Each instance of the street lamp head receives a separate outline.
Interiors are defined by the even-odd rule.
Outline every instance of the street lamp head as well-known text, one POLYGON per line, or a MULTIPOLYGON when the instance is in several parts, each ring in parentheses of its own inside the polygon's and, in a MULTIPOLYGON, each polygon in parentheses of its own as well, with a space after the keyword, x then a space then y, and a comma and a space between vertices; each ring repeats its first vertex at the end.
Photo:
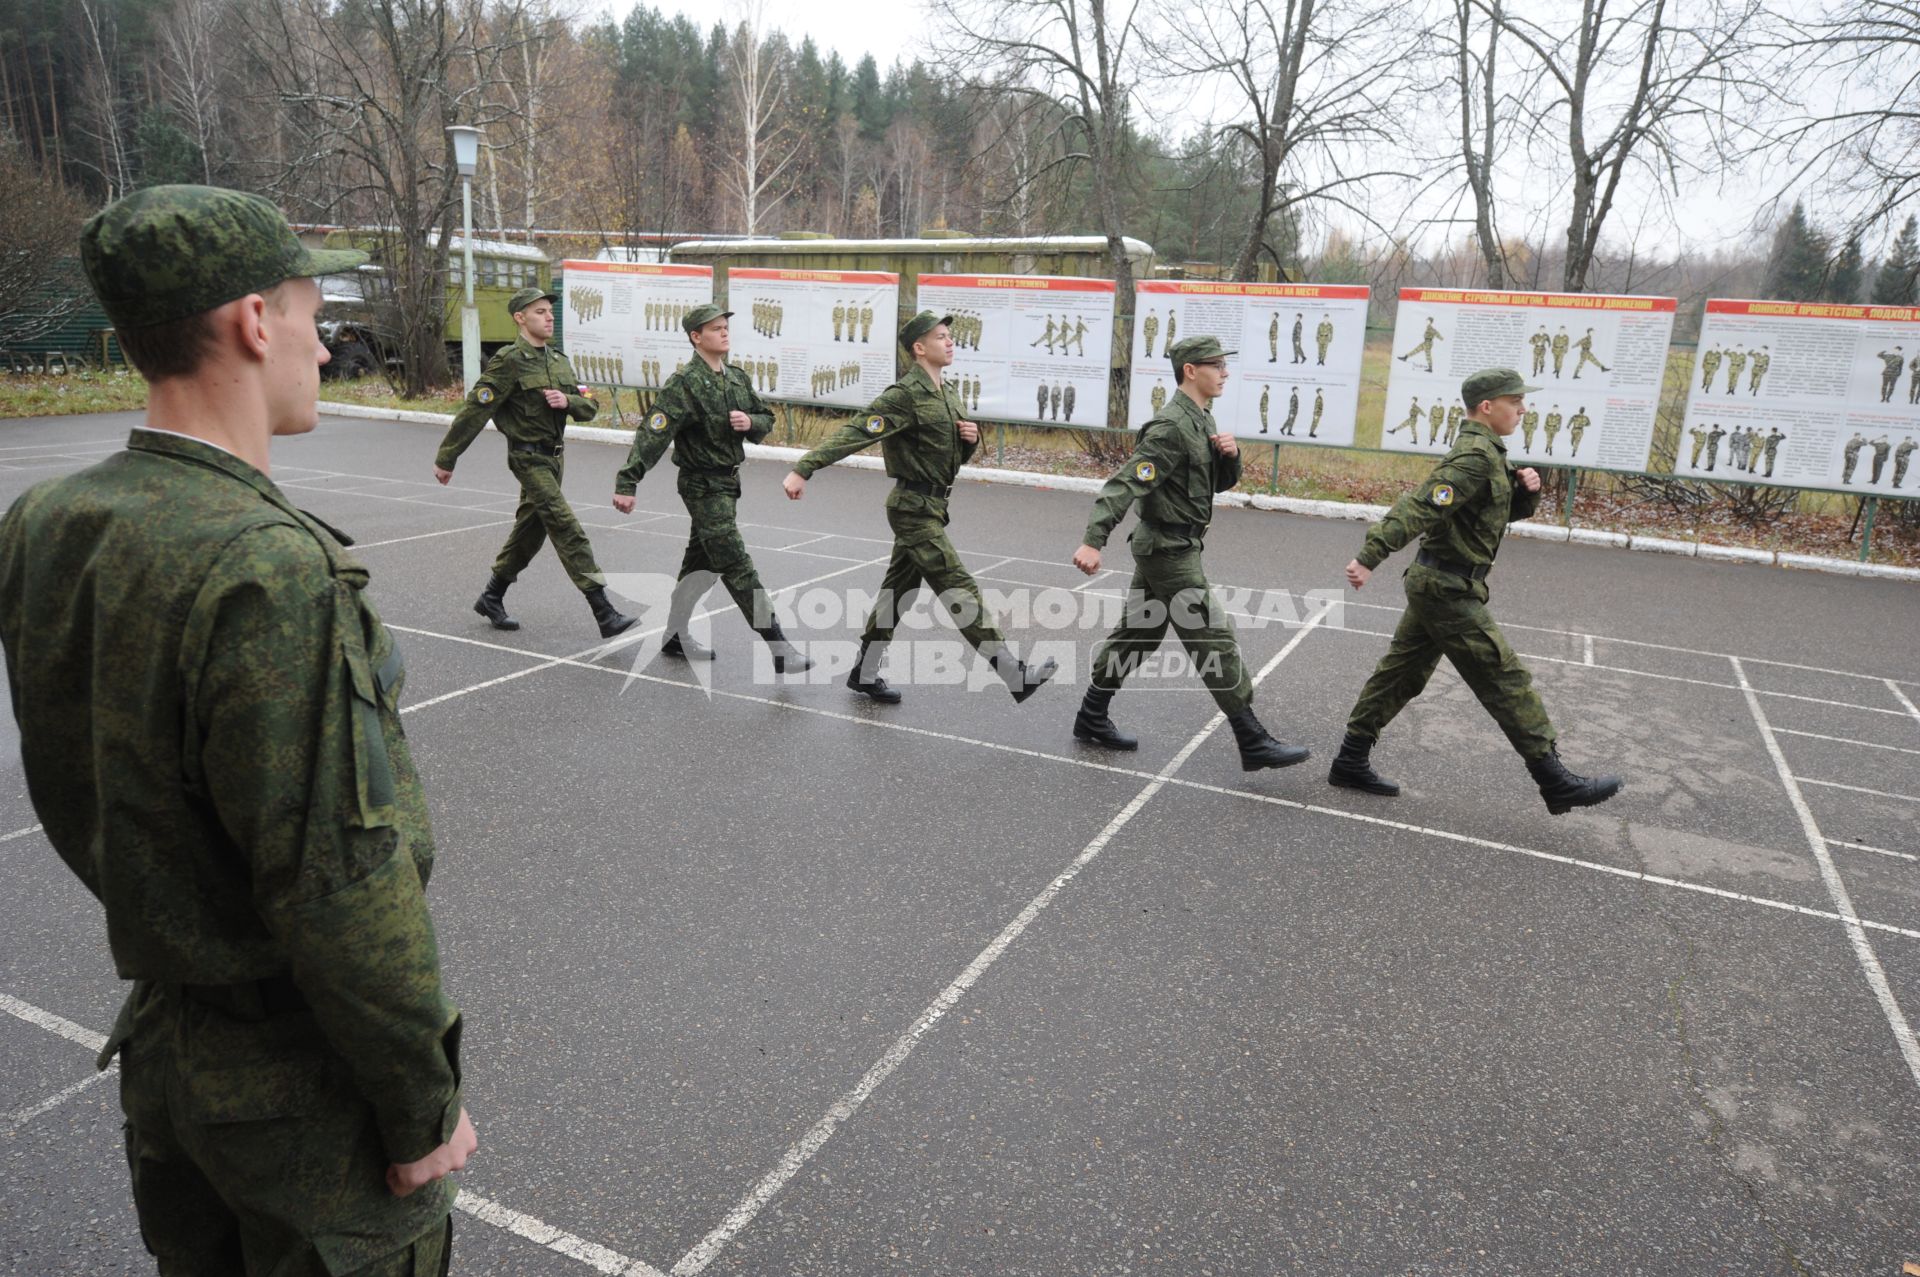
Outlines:
POLYGON ((446 132, 452 135, 456 165, 461 176, 469 178, 475 174, 477 167, 477 155, 481 130, 472 125, 455 125, 447 127, 446 132))

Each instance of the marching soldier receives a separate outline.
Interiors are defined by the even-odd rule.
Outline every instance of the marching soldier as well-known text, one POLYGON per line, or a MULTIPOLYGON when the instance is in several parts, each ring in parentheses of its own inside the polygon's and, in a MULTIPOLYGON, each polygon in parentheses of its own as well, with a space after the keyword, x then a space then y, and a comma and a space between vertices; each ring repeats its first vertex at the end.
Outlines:
POLYGON ((1323 366, 1334 334, 1334 325, 1329 317, 1323 317, 1319 322, 1316 328, 1317 357, 1316 364, 1323 366))
POLYGON ((1763 379, 1770 365, 1771 356, 1768 346, 1764 345, 1751 354, 1749 385, 1750 395, 1757 396, 1763 379))
POLYGON ((1570 343, 1565 326, 1560 326, 1551 340, 1550 347, 1553 364, 1553 376, 1558 379, 1562 374, 1564 360, 1568 352, 1570 343))
POLYGON ((1289 404, 1287 416, 1279 434, 1290 436, 1294 434, 1300 405, 1298 387, 1294 386, 1290 391, 1289 404))
POLYGON ((1416 397, 1411 401, 1408 416, 1403 422, 1387 431, 1389 435, 1405 430, 1409 433, 1410 442, 1417 445, 1418 441, 1418 426, 1423 416, 1423 412, 1416 397))
POLYGON ((1297 312, 1293 322, 1291 336, 1293 354, 1292 363, 1297 364, 1302 364, 1306 362, 1306 356, 1303 345, 1304 322, 1302 313, 1297 312))
POLYGON ((1425 355, 1426 372, 1433 372, 1433 346, 1435 341, 1444 339, 1430 316, 1424 327, 1422 341, 1407 352, 1397 357, 1402 362, 1407 362, 1414 356, 1425 355))
POLYGON ((1044 332, 1035 341, 1030 343, 1030 348, 1044 343, 1049 354, 1053 354, 1055 339, 1055 328, 1052 316, 1048 315, 1045 320, 1044 332))
POLYGON ((1570 456, 1577 457, 1580 445, 1587 428, 1591 424, 1590 417, 1584 412, 1584 406, 1580 406, 1568 422, 1570 441, 1570 456))
POLYGON ((1085 356, 1084 341, 1087 330, 1087 325, 1083 317, 1077 317, 1073 337, 1077 354, 1083 357, 1085 356))
POLYGON ((1878 352, 1878 356, 1883 360, 1883 371, 1880 401, 1884 403, 1891 401, 1891 396, 1906 362, 1902 347, 1897 345, 1889 351, 1878 352))
POLYGON ((508 538, 497 556, 489 582, 473 608, 497 630, 518 630, 519 624, 504 608, 504 593, 549 539, 576 587, 584 593, 602 638, 611 638, 631 627, 635 619, 618 611, 606 596, 606 579, 594 559, 592 547, 562 489, 564 430, 568 419, 584 423, 596 416, 597 405, 583 394, 567 358, 551 342, 555 294, 530 287, 516 292, 507 303, 518 332, 516 340, 496 353, 455 416, 435 459, 434 475, 441 485, 449 483, 458 460, 491 418, 507 440, 509 469, 521 485, 520 500, 508 538))
POLYGON ((682 321, 696 357, 667 381, 635 437, 627 461, 616 477, 612 505, 624 515, 633 512, 637 484, 672 445, 679 495, 690 516, 691 530, 669 611, 662 653, 692 660, 712 660, 712 650, 694 641, 687 630, 691 615, 714 575, 718 576, 751 628, 768 644, 776 673, 803 672, 813 664, 788 642, 737 527, 737 505, 741 490, 738 470, 745 458, 744 443, 763 440, 773 427, 773 414, 742 370, 728 363, 730 313, 708 303, 692 309, 682 321))
POLYGON ((102 905, 115 969, 133 984, 97 1063, 119 1062, 125 1148, 142 1239, 163 1273, 386 1277, 448 1270, 454 1173, 477 1148, 460 1090, 461 1015, 445 994, 425 890, 435 859, 427 806, 398 717, 404 662, 341 535, 298 509, 269 476, 271 438, 313 431, 322 348, 316 339, 317 276, 353 268, 364 253, 305 250, 276 208, 257 196, 203 186, 154 186, 109 205, 82 230, 79 259, 130 361, 149 381, 148 419, 109 460, 29 489, 0 522, 0 631, 27 788, 52 848, 102 905))
POLYGON ((902 696, 879 675, 880 658, 922 582, 932 587, 971 645, 990 661, 1017 702, 1023 702, 1058 671, 1051 658, 1035 668, 1014 657, 985 605, 977 585, 948 539, 949 499, 959 468, 971 457, 979 442, 979 425, 962 417, 960 404, 942 374, 953 361, 954 346, 948 319, 923 310, 901 328, 898 341, 915 366, 874 400, 863 417, 850 422, 798 461, 782 486, 790 499, 801 500, 809 477, 822 468, 879 442, 886 470, 896 483, 886 502, 887 518, 896 540, 877 604, 863 631, 859 655, 847 680, 848 688, 882 704, 898 703, 902 696))
POLYGON ((1270 362, 1277 362, 1277 358, 1280 324, 1278 312, 1272 312, 1268 332, 1270 351, 1270 362))
POLYGON ((1447 658, 1519 752, 1552 815, 1604 802, 1623 787, 1617 776, 1586 778, 1569 772, 1558 756, 1555 730, 1525 668, 1488 611, 1490 574, 1508 523, 1531 515, 1539 502, 1540 476, 1530 468, 1514 468, 1503 445, 1524 413, 1524 396, 1534 390, 1512 369, 1484 369, 1462 384, 1468 412, 1456 443, 1419 488, 1402 496, 1366 538, 1360 554, 1344 569, 1350 586, 1360 590, 1385 558, 1422 535, 1423 546, 1405 575, 1406 609, 1387 652, 1361 692, 1349 716, 1342 747, 1329 772, 1329 784, 1387 796, 1398 795, 1398 785, 1379 776, 1369 758, 1381 732, 1427 684, 1441 657, 1447 658))
POLYGON ((1324 389, 1317 388, 1316 390, 1310 425, 1310 437, 1317 437, 1317 432, 1324 410, 1324 389))
POLYGON ((1242 466, 1235 438, 1218 432, 1209 405, 1225 390, 1228 352, 1213 337, 1192 337, 1169 349, 1178 387, 1168 407, 1143 425, 1132 458, 1103 486, 1072 564, 1090 577, 1100 571, 1102 548, 1129 508, 1138 502, 1141 516, 1130 538, 1135 567, 1122 622, 1095 651, 1089 685, 1073 723, 1074 738, 1108 749, 1137 750, 1138 739, 1120 732, 1108 714, 1113 696, 1146 655, 1156 651, 1171 623, 1234 732, 1244 771, 1288 766, 1307 760, 1309 750, 1273 739, 1253 713, 1253 684, 1243 665, 1235 636, 1205 576, 1202 551, 1216 493, 1232 489, 1239 481, 1242 466))
POLYGON ((1590 363, 1600 368, 1603 373, 1611 372, 1609 368, 1600 361, 1593 353, 1594 334, 1592 328, 1588 328, 1583 336, 1575 345, 1580 355, 1573 374, 1573 379, 1579 379, 1583 367, 1590 363))

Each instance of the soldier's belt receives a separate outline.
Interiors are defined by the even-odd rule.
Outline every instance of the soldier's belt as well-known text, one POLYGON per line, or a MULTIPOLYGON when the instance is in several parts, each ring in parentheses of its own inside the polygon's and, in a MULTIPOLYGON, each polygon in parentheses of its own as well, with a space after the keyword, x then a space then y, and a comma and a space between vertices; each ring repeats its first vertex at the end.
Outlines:
POLYGON ((936 498, 945 498, 949 496, 953 486, 936 484, 927 481, 900 479, 896 484, 905 490, 936 498))
POLYGON ((1194 539, 1204 539, 1208 529, 1206 524, 1162 522, 1142 519, 1143 523, 1156 532, 1168 535, 1182 536, 1194 539))
POLYGON ((223 985, 183 984, 176 986, 184 998, 241 1019, 255 1019, 273 1015, 307 1011, 310 1005, 290 976, 280 975, 256 980, 223 985))
POLYGON ((1416 560, 1418 564, 1453 574, 1473 581, 1483 581, 1492 570, 1492 564, 1473 565, 1447 558, 1436 553, 1423 549, 1417 553, 1416 560))
POLYGON ((709 478, 729 479, 738 477, 738 466, 717 468, 711 468, 683 465, 679 465, 679 470, 682 475, 709 478))
POLYGON ((549 444, 510 442, 507 449, 511 452, 524 453, 553 457, 561 455, 565 446, 561 444, 549 444))

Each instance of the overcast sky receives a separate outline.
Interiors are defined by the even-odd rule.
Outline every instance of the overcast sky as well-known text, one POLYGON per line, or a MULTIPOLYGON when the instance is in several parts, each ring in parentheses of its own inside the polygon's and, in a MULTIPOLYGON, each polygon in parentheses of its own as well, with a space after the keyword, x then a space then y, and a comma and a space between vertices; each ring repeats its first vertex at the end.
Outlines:
MULTIPOLYGON (((767 25, 782 30, 796 45, 809 35, 823 52, 837 51, 850 68, 864 56, 871 53, 883 72, 899 57, 911 62, 926 19, 921 5, 912 0, 892 0, 891 4, 870 0, 764 0, 767 25)), ((737 20, 741 6, 725 0, 648 0, 650 7, 669 15, 686 15, 705 31, 717 20, 737 20)), ((638 5, 632 0, 615 0, 597 5, 588 0, 586 12, 609 11, 619 19, 638 5)))

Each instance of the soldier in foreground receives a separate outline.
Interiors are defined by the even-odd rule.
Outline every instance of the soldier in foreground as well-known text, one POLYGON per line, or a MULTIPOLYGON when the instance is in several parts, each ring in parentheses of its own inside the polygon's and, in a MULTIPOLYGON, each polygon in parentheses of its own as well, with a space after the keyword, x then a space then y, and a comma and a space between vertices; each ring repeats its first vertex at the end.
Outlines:
POLYGON ((1140 519, 1130 538, 1135 565, 1122 621, 1094 653, 1090 682, 1073 724, 1075 738, 1111 750, 1137 750, 1138 739, 1120 732, 1108 714, 1113 695, 1146 655, 1156 651, 1171 623, 1234 732, 1244 771, 1282 767, 1306 761, 1310 751, 1272 738, 1253 713, 1253 685, 1241 659, 1235 635, 1210 589, 1202 560, 1204 538, 1211 519, 1213 494, 1232 489, 1240 479, 1241 462, 1235 438, 1218 433, 1209 406, 1225 390, 1229 354, 1214 337, 1194 337, 1175 344, 1169 352, 1178 387, 1167 408, 1143 425, 1132 457, 1103 487, 1072 564, 1090 577, 1100 571, 1101 549, 1134 502, 1140 503, 1140 519))
POLYGON ((584 395, 567 357, 552 345, 555 294, 530 287, 513 294, 507 305, 518 331, 517 339, 494 355, 454 419, 435 459, 434 474, 440 484, 449 484, 459 457, 492 419, 507 440, 509 468, 522 487, 514 522, 493 566, 491 578, 473 608, 497 630, 517 630, 520 624, 504 608, 504 593, 549 539, 574 584, 584 594, 602 638, 610 638, 633 626, 635 619, 618 611, 606 596, 606 578, 596 563, 590 543, 563 491, 564 430, 568 421, 587 422, 598 413, 594 400, 584 395))
POLYGON ((1603 802, 1623 787, 1618 777, 1583 778, 1568 771, 1558 757, 1555 731, 1525 669, 1487 609, 1489 576, 1508 522, 1530 516, 1537 505, 1541 478, 1532 468, 1513 468, 1503 446, 1525 411, 1524 395, 1534 390, 1512 369, 1486 369, 1466 378, 1462 395, 1470 410, 1455 445, 1418 489, 1401 497, 1366 538, 1360 554, 1344 569, 1350 586, 1360 590, 1385 558, 1424 534, 1424 544, 1405 575, 1406 609, 1389 648, 1353 706, 1342 745, 1329 773, 1329 784, 1392 797, 1400 787, 1375 773, 1369 755, 1386 726, 1427 684, 1442 655, 1448 659, 1520 753, 1552 815, 1603 802))
POLYGON ((696 357, 668 380, 636 435, 626 463, 617 475, 612 505, 624 515, 633 512, 637 484, 672 444, 678 491, 692 523, 669 611, 662 653, 692 660, 713 660, 711 649, 694 641, 686 631, 694 608, 716 574, 755 633, 768 644, 776 673, 803 672, 813 664, 787 640, 736 524, 740 491, 739 468, 745 459, 744 444, 764 439, 773 426, 773 414, 741 369, 728 363, 731 313, 707 303, 689 311, 682 322, 696 357))
POLYGON ((403 663, 366 596, 367 571, 345 552, 346 539, 296 508, 269 476, 271 438, 314 429, 319 370, 329 357, 316 338, 317 276, 354 267, 365 254, 304 250, 279 212, 260 197, 206 187, 158 186, 109 205, 82 232, 80 259, 128 357, 150 383, 146 421, 108 461, 28 490, 0 523, 0 626, 28 790, 54 850, 103 905, 116 971, 134 985, 98 1060, 103 1070, 118 1056, 128 1164, 143 1240, 165 1274, 393 1277, 447 1272, 454 1173, 478 1144, 460 1099, 459 1013, 443 992, 424 888, 435 858, 425 802, 397 716, 403 663))
POLYGON ((880 703, 897 704, 903 697, 878 674, 882 654, 921 583, 929 584, 954 617, 967 641, 990 661, 1016 702, 1024 702, 1058 671, 1053 659, 1033 668, 1014 656, 945 531, 949 518, 948 501, 959 469, 979 445, 979 425, 962 417, 962 406, 942 375, 955 356, 949 318, 922 311, 900 329, 898 343, 913 359, 914 367, 875 399, 863 416, 847 424, 797 462, 782 486, 790 500, 802 499, 808 479, 820 469, 879 442, 887 474, 896 481, 885 505, 895 544, 876 605, 863 630, 859 654, 847 680, 848 688, 880 703))

